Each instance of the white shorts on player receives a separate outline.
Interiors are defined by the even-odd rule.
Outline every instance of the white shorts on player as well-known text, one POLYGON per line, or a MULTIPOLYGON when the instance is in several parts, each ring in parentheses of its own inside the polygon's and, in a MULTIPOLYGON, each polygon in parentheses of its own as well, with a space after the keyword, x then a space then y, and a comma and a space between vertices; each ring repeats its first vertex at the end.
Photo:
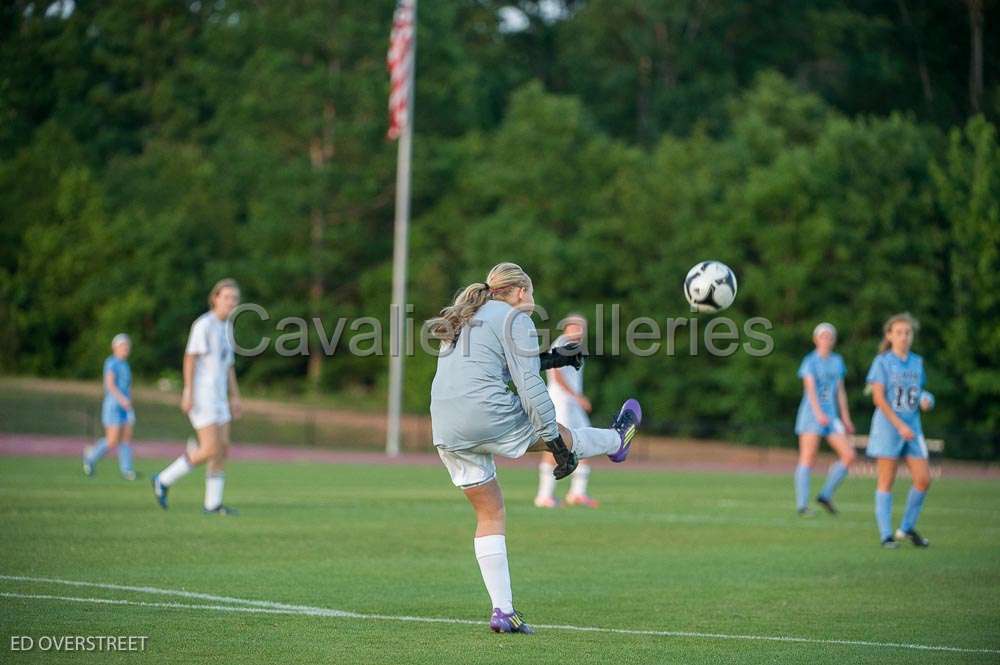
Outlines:
POLYGON ((534 304, 531 278, 517 265, 505 262, 492 268, 485 282, 468 285, 439 317, 428 322, 431 334, 442 342, 431 392, 432 439, 454 485, 462 489, 476 512, 474 551, 494 610, 489 625, 496 632, 532 632, 514 609, 505 542, 506 515, 503 496, 496 478, 495 454, 517 459, 529 451, 545 451, 547 442, 557 442, 580 457, 615 454, 623 462, 641 417, 637 403, 616 420, 616 428, 603 429, 585 428, 569 429, 556 423, 555 409, 539 373, 541 367, 535 326, 527 312, 534 304), (508 388, 508 381, 516 386, 516 394, 508 388))
POLYGON ((514 459, 521 458, 538 439, 526 416, 524 428, 516 428, 494 440, 471 447, 457 450, 450 450, 437 446, 438 454, 446 468, 454 485, 464 489, 475 487, 489 482, 496 477, 496 466, 493 455, 514 459))
POLYGON ((161 507, 167 509, 167 490, 178 480, 202 463, 207 465, 204 507, 205 513, 234 514, 233 510, 222 504, 225 477, 223 467, 228 454, 230 435, 229 425, 234 416, 239 416, 240 401, 234 368, 234 356, 232 324, 228 317, 239 302, 240 292, 235 280, 225 279, 214 286, 209 297, 210 310, 199 317, 192 325, 184 357, 184 387, 181 406, 197 433, 198 446, 186 452, 153 478, 154 494, 161 507))
POLYGON ((199 430, 210 425, 222 425, 230 422, 232 418, 228 403, 204 403, 194 402, 191 410, 188 414, 189 419, 194 429, 199 430))

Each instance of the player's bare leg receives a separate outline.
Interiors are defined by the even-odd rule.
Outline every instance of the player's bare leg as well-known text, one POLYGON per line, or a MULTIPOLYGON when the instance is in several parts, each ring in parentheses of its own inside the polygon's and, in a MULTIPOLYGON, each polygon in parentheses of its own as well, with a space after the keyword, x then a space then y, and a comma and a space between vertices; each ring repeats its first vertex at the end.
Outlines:
POLYGON ((556 480, 553 475, 556 464, 555 459, 551 453, 547 452, 543 452, 538 467, 539 478, 538 483, 538 488, 534 502, 535 506, 541 508, 554 508, 559 506, 559 501, 555 498, 556 480))
POLYGON ((105 436, 96 445, 85 447, 83 455, 83 469, 86 476, 93 476, 96 471, 96 463, 109 452, 115 450, 121 439, 121 432, 122 426, 116 425, 110 425, 105 427, 105 436))
POLYGON ((582 460, 576 470, 572 475, 570 480, 571 484, 569 491, 565 498, 566 504, 570 506, 581 506, 591 508, 598 508, 599 502, 590 496, 588 490, 588 486, 591 469, 590 465, 586 460, 582 460))
POLYGON ((503 495, 497 480, 493 478, 484 484, 464 489, 464 493, 472 505, 477 519, 474 543, 474 548, 484 582, 493 605, 490 626, 494 632, 533 634, 533 629, 523 621, 522 616, 514 609, 505 540, 505 509, 503 495))
POLYGON ((216 440, 210 456, 206 460, 206 486, 203 507, 205 514, 234 515, 238 511, 223 504, 223 496, 225 479, 224 468, 225 461, 228 456, 230 445, 230 423, 224 423, 216 427, 216 440))
POLYGON ((221 425, 211 424, 196 430, 198 444, 198 448, 187 450, 164 470, 152 478, 153 491, 159 505, 165 510, 167 509, 167 494, 169 487, 197 466, 219 456, 221 447, 222 428, 224 428, 228 438, 228 425, 221 425))

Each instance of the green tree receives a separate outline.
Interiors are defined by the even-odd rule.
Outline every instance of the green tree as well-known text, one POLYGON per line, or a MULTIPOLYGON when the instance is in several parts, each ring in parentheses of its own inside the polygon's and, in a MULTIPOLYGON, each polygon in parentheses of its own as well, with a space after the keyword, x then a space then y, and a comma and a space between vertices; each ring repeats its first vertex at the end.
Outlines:
POLYGON ((950 228, 949 273, 947 297, 952 306, 944 331, 941 357, 953 386, 948 396, 955 402, 953 424, 956 432, 966 431, 971 440, 962 443, 961 453, 972 455, 996 455, 1000 447, 1000 311, 1000 150, 995 126, 978 117, 971 119, 963 129, 952 129, 946 154, 932 167, 938 198, 950 228))

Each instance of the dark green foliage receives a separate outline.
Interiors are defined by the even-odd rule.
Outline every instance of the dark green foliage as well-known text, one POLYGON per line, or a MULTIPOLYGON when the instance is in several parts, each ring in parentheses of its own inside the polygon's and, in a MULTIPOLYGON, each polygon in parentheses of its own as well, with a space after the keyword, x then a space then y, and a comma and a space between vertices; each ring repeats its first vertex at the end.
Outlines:
MULTIPOLYGON (((985 9, 982 114, 971 116, 968 6, 962 3, 866 2, 565 2, 561 13, 525 2, 425 3, 420 6, 410 290, 417 326, 500 259, 520 262, 532 275, 551 324, 570 311, 605 307, 604 336, 611 335, 610 305, 620 304, 622 321, 651 316, 666 336, 666 317, 689 317, 679 284, 694 261, 716 257, 736 268, 741 293, 729 314, 740 328, 755 315, 771 320, 775 351, 763 358, 686 353, 691 322, 678 330, 675 353, 594 357, 587 371, 599 422, 624 392, 643 394, 653 426, 665 431, 788 444, 801 386, 794 373, 815 323, 826 318, 839 326, 855 422, 864 432, 872 405, 860 392, 886 316, 908 309, 924 324, 914 348, 925 356, 939 408, 927 417, 928 433, 946 437, 951 455, 996 457, 1000 427, 1000 164, 994 120, 1000 107, 995 6, 985 9), (521 11, 522 29, 502 31, 499 16, 521 11)), ((240 280, 246 299, 268 308, 270 322, 242 322, 237 333, 251 343, 284 316, 322 317, 328 335, 339 317, 373 316, 388 324, 396 145, 387 141, 385 53, 393 3, 92 1, 78 0, 64 17, 32 2, 6 3, 0 14, 0 371, 94 377, 111 335, 125 329, 136 338, 133 365, 139 377, 176 376, 187 328, 203 308, 210 284, 227 275, 240 280)), ((346 343, 371 328, 345 329, 338 353, 325 358, 310 326, 308 354, 239 360, 245 383, 274 391, 342 390, 382 399, 386 357, 349 354, 346 343)), ((407 363, 406 402, 411 410, 425 410, 435 359, 420 352, 407 363)))

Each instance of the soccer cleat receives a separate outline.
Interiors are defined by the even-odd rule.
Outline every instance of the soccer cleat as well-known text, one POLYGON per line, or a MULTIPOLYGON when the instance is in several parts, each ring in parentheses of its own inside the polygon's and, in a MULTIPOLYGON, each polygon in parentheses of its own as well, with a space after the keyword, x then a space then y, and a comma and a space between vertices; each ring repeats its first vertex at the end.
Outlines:
POLYGON ((826 511, 832 515, 837 515, 838 511, 832 502, 832 500, 821 495, 816 497, 816 502, 820 504, 826 511))
POLYGON ((906 540, 910 540, 914 546, 922 548, 929 547, 929 541, 914 530, 904 531, 898 528, 895 533, 895 540, 899 541, 906 540))
POLYGON ((497 633, 509 633, 534 634, 534 630, 528 624, 524 623, 522 614, 515 610, 509 614, 502 612, 499 608, 495 608, 490 620, 490 628, 497 633))
POLYGON ((211 509, 203 508, 203 514, 206 515, 235 516, 239 515, 239 511, 234 508, 220 504, 217 508, 211 509))
POLYGON ((570 506, 582 506, 590 508, 596 508, 600 505, 598 501, 584 494, 580 494, 568 493, 565 498, 566 504, 570 506))
POLYGON ((608 456, 612 462, 619 463, 624 462, 629 453, 632 442, 642 418, 642 412, 639 402, 633 397, 624 402, 619 413, 611 425, 619 433, 621 443, 618 450, 608 456))
POLYGON ((882 540, 881 545, 884 549, 898 549, 900 545, 892 536, 890 536, 882 540))
POLYGON ((535 496, 534 503, 535 507, 542 508, 549 508, 547 509, 557 508, 559 505, 559 500, 552 497, 547 497, 535 496))
POLYGON ((94 448, 93 446, 85 446, 83 453, 83 471, 86 476, 90 477, 94 475, 95 471, 95 467, 89 460, 94 448))
POLYGON ((162 509, 167 510, 168 506, 167 499, 168 487, 163 485, 159 482, 159 478, 158 474, 151 479, 154 495, 158 503, 162 509))
POLYGON ((132 481, 136 480, 138 476, 136 472, 129 470, 131 471, 122 472, 121 475, 124 480, 128 481, 132 481))
POLYGON ((802 507, 797 509, 797 513, 799 517, 804 517, 809 518, 814 517, 816 513, 808 507, 802 507))

